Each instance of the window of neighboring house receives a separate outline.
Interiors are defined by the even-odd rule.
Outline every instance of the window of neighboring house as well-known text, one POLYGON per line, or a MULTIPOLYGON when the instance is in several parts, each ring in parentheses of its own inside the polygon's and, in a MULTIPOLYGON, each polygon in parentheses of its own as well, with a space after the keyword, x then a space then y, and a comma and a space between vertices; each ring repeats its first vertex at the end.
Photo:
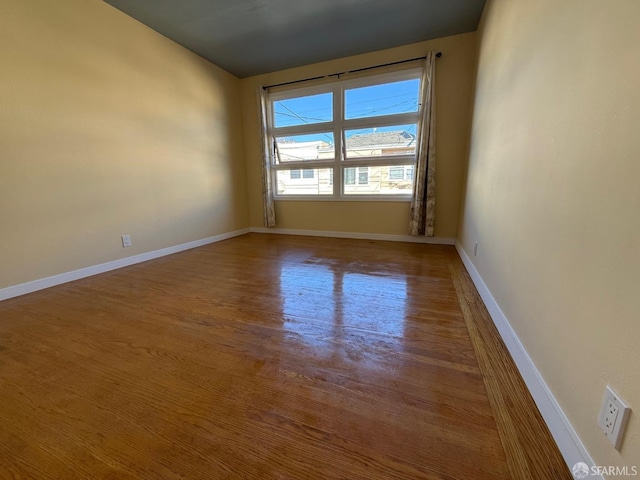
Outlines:
POLYGON ((358 167, 358 184, 361 185, 367 185, 369 182, 369 167, 358 167))
POLYGON ((390 167, 389 172, 389 179, 392 180, 403 180, 405 175, 404 167, 400 166, 401 167, 390 167))
POLYGON ((414 165, 405 165, 403 166, 397 166, 389 167, 389 175, 388 177, 390 181, 394 181, 413 180, 413 173, 414 165))
POLYGON ((369 167, 349 167, 345 169, 345 185, 367 185, 369 182, 369 167))
POLYGON ((355 195, 381 199, 385 198, 410 199, 416 152, 421 69, 413 69, 351 80, 341 80, 318 86, 281 90, 269 94, 268 126, 269 144, 273 145, 274 161, 272 168, 277 198, 322 196, 343 199, 355 195))
POLYGON ((312 179, 315 177, 315 173, 313 169, 305 169, 301 170, 297 169, 298 170, 289 170, 289 173, 290 179, 294 180, 303 179, 312 179))
POLYGON ((408 180, 413 180, 413 174, 415 166, 413 165, 409 165, 404 167, 405 169, 405 179, 408 180))

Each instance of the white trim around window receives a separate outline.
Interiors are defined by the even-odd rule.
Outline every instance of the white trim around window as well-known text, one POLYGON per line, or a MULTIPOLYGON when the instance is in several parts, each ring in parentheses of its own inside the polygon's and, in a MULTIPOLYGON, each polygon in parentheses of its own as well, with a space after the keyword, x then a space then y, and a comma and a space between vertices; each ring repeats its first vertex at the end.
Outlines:
MULTIPOLYGON (((413 68, 406 70, 346 80, 338 80, 325 84, 287 89, 279 89, 268 94, 267 110, 268 124, 268 143, 273 149, 272 179, 276 200, 363 201, 411 201, 412 176, 405 173, 413 171, 416 162, 415 147, 418 141, 417 134, 404 131, 402 127, 418 125, 420 114, 420 106, 415 107, 416 111, 399 112, 391 114, 382 113, 387 107, 370 110, 361 117, 345 118, 347 91, 364 87, 381 86, 407 80, 421 80, 422 68, 413 68), (315 118, 311 112, 304 116, 285 106, 290 121, 277 125, 275 105, 279 102, 290 101, 325 94, 317 99, 323 104, 315 118), (315 189, 303 186, 303 181, 290 185, 283 180, 291 179, 290 170, 310 170, 314 172, 315 189), (403 167, 403 179, 389 176, 390 168, 403 167), (355 183, 346 184, 346 168, 355 171, 355 183), (377 144, 370 138, 358 138, 377 134, 379 139, 377 144), (400 135, 397 140, 391 142, 385 138, 400 135), (368 130, 374 133, 362 134, 358 132, 368 130), (399 131, 392 131, 397 126, 399 131)), ((282 109, 278 114, 283 115, 282 109)))

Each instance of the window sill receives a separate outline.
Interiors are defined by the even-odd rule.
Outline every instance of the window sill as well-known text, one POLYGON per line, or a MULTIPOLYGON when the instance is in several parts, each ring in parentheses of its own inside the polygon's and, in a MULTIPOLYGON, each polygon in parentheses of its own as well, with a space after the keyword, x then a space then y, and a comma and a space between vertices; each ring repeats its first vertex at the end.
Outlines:
POLYGON ((411 202, 411 195, 377 195, 373 196, 359 195, 353 195, 337 197, 332 195, 296 196, 292 195, 290 196, 275 196, 274 201, 278 202, 278 201, 317 202, 402 202, 411 202))

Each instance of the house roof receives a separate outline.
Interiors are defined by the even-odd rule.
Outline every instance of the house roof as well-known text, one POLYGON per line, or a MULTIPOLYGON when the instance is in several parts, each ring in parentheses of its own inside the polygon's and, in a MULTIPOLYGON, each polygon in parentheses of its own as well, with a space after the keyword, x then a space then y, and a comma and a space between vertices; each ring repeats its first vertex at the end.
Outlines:
POLYGON ((404 130, 397 130, 399 131, 380 132, 357 134, 346 138, 346 147, 349 149, 364 147, 378 147, 383 146, 388 147, 392 146, 396 147, 404 147, 412 145, 415 141, 415 135, 404 130))

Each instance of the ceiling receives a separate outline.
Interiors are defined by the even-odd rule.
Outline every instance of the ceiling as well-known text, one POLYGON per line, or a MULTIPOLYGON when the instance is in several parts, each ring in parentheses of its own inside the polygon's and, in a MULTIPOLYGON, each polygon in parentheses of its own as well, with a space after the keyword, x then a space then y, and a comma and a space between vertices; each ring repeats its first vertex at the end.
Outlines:
POLYGON ((367 52, 384 49, 430 39, 476 30, 486 0, 152 0, 103 0, 134 18, 240 78, 367 52))

